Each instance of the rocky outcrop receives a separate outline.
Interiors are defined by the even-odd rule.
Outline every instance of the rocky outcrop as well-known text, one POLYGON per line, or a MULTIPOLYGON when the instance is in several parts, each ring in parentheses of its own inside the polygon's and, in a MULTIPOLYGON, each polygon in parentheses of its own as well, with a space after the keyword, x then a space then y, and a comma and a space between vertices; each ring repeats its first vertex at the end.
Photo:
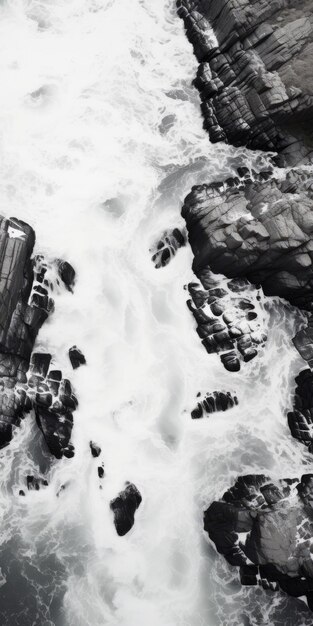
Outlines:
POLYGON ((313 153, 311 118, 313 111, 313 70, 311 61, 313 48, 313 8, 310 0, 275 0, 275 2, 247 0, 177 0, 178 14, 183 18, 189 39, 193 45, 195 54, 200 64, 195 82, 201 97, 204 126, 208 131, 212 142, 227 141, 236 146, 245 145, 254 149, 271 150, 279 152, 289 164, 310 159, 313 153))
POLYGON ((205 395, 202 399, 200 392, 198 395, 199 400, 196 407, 192 410, 191 415, 191 419, 199 419, 213 413, 218 412, 224 412, 238 405, 238 401, 237 397, 229 392, 214 391, 214 392, 205 394, 205 395))
POLYGON ((305 369, 300 372, 296 379, 297 386, 295 392, 293 411, 288 412, 288 422, 292 435, 302 443, 307 446, 309 451, 313 453, 313 372, 309 369, 305 369))
POLYGON ((245 585, 261 585, 264 589, 281 590, 295 597, 306 596, 309 606, 313 610, 313 563, 312 559, 313 539, 313 474, 302 475, 301 480, 295 479, 272 480, 264 475, 251 475, 239 477, 234 486, 225 493, 220 501, 213 502, 204 514, 204 528, 220 553, 224 555, 230 564, 240 567, 241 582, 245 585))
POLYGON ((244 278, 257 285, 261 285, 265 294, 279 296, 288 300, 294 305, 309 311, 313 311, 313 246, 312 242, 313 224, 313 176, 305 171, 292 170, 280 179, 268 171, 257 174, 242 168, 237 178, 233 178, 217 183, 194 187, 186 199, 182 211, 188 229, 189 239, 194 255, 194 271, 199 275, 208 265, 214 272, 223 274, 229 278, 244 278))
MULTIPOLYGON (((71 420, 68 414, 70 392, 67 383, 59 378, 58 372, 50 372, 46 379, 51 356, 34 354, 29 372, 30 358, 38 332, 43 323, 54 308, 54 302, 50 295, 53 290, 57 288, 57 283, 66 281, 66 287, 70 288, 74 270, 67 262, 60 261, 48 264, 41 254, 31 258, 35 240, 35 234, 31 227, 21 221, 14 218, 8 220, 1 217, 0 222, 0 447, 7 445, 11 440, 14 429, 19 423, 25 412, 35 407, 38 423, 44 432, 46 440, 58 437, 54 434, 57 429, 61 440, 65 435, 60 433, 60 423, 67 423, 71 420), (49 428, 51 433, 48 438, 49 428)), ((59 457, 64 446, 60 442, 58 446, 50 444, 50 449, 59 457)))
POLYGON ((64 457, 71 458, 74 454, 74 447, 70 442, 73 425, 73 413, 76 409, 78 403, 73 391, 70 381, 62 378, 61 370, 49 369, 51 361, 51 355, 43 353, 35 353, 32 358, 27 388, 27 394, 35 411, 37 424, 42 432, 47 446, 51 454, 58 459, 64 457))
POLYGON ((246 280, 234 280, 221 282, 221 278, 216 277, 207 267, 203 267, 197 272, 202 284, 193 283, 189 284, 188 288, 191 299, 186 302, 197 323, 197 332, 208 354, 218 353, 224 366, 228 371, 235 372, 240 370, 242 363, 247 362, 256 357, 259 348, 263 346, 266 340, 266 336, 262 330, 263 324, 262 311, 260 307, 261 296, 258 290, 246 280))
POLYGON ((186 244, 186 233, 177 228, 165 231, 159 241, 150 249, 150 253, 152 253, 152 261, 157 269, 166 266, 175 255, 178 249, 182 247, 186 244))
POLYGON ((120 536, 127 534, 134 524, 135 513, 142 501, 142 498, 140 493, 134 484, 130 483, 126 483, 125 489, 114 499, 110 503, 110 507, 114 515, 114 522, 117 534, 120 536))

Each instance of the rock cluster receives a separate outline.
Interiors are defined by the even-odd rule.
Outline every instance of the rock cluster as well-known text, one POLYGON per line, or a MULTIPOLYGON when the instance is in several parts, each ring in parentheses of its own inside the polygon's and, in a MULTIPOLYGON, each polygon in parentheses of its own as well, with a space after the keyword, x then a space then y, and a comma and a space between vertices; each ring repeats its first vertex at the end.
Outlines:
POLYGON ((296 379, 297 386, 295 392, 293 411, 288 412, 288 422, 292 435, 302 443, 307 446, 309 451, 313 453, 313 372, 309 369, 304 369, 299 374, 296 379))
POLYGON ((166 266, 175 255, 178 249, 186 244, 186 233, 177 228, 165 231, 159 241, 150 249, 150 253, 152 253, 152 261, 157 269, 166 266))
POLYGON ((228 392, 214 391, 214 392, 205 394, 204 398, 200 400, 201 394, 198 394, 199 400, 196 407, 192 410, 191 415, 191 419, 199 419, 209 414, 217 412, 226 411, 238 405, 238 401, 237 397, 228 392))
POLYGON ((76 346, 72 346, 69 350, 69 358, 73 369, 76 369, 82 365, 86 364, 86 359, 81 350, 76 346))
POLYGON ((313 71, 311 59, 313 47, 313 8, 310 0, 276 0, 272 2, 265 0, 259 2, 243 0, 177 0, 178 14, 183 18, 189 39, 193 45, 195 54, 200 64, 195 82, 201 97, 204 126, 208 131, 212 142, 227 141, 235 146, 244 145, 254 149, 272 150, 284 154, 284 158, 289 164, 312 158, 313 71), (213 27, 215 37, 211 36, 213 27))
POLYGON ((307 474, 298 479, 285 479, 274 481, 263 475, 251 475, 239 477, 234 486, 225 493, 220 501, 213 502, 204 514, 204 528, 220 553, 224 555, 230 564, 240 567, 241 581, 244 585, 261 585, 264 589, 281 590, 295 597, 306 596, 309 606, 313 610, 313 563, 312 559, 313 541, 313 474, 307 474))
POLYGON ((125 489, 115 498, 110 503, 110 507, 114 515, 114 522, 117 534, 120 536, 127 534, 134 524, 135 513, 142 501, 142 498, 140 493, 134 484, 130 483, 126 483, 125 489))
POLYGON ((198 283, 191 283, 188 287, 191 298, 187 304, 197 323, 197 332, 207 353, 218 353, 224 366, 228 371, 235 372, 240 370, 242 362, 247 362, 253 359, 258 353, 258 348, 264 345, 266 337, 262 330, 262 317, 260 320, 260 298, 259 291, 246 280, 234 280, 226 281, 221 288, 220 281, 208 268, 204 267, 198 273, 203 289, 198 283))
MULTIPOLYGON (((7 445, 11 440, 14 428, 18 425, 25 411, 36 405, 37 419, 43 429, 48 430, 44 425, 43 411, 48 409, 48 413, 55 412, 55 407, 48 406, 53 385, 60 383, 44 381, 46 375, 47 355, 39 358, 34 355, 31 370, 27 376, 31 355, 36 337, 40 328, 54 307, 50 293, 65 281, 68 288, 75 272, 68 263, 61 261, 48 264, 40 254, 31 259, 36 236, 30 226, 15 218, 9 219, 0 218, 0 447, 7 445), (40 387, 35 386, 35 379, 40 387), (37 394, 34 399, 34 388, 37 394)), ((63 408, 64 402, 59 399, 63 421, 66 414, 63 408)), ((67 396, 67 391, 63 390, 63 396, 67 396)), ((46 434, 46 438, 52 438, 46 434)))
POLYGON ((78 402, 73 392, 70 380, 62 378, 61 370, 49 369, 51 361, 51 355, 44 353, 34 353, 32 356, 28 380, 26 388, 28 398, 35 411, 37 424, 42 432, 49 451, 58 459, 64 457, 71 458, 74 454, 74 447, 70 442, 73 425, 73 413, 77 407, 78 402))

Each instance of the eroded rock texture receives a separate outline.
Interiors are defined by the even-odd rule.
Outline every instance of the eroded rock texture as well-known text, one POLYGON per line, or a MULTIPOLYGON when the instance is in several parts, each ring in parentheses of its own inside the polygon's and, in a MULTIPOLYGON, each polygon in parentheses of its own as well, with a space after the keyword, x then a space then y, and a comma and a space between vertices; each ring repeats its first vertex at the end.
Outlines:
POLYGON ((135 517, 135 513, 142 501, 142 498, 140 493, 134 484, 130 483, 126 483, 125 489, 114 499, 110 503, 110 507, 114 515, 114 522, 117 534, 120 536, 127 534, 134 524, 135 517))
POLYGON ((292 435, 302 443, 307 446, 310 452, 313 452, 313 372, 309 369, 305 369, 300 372, 296 379, 297 386, 295 392, 293 411, 288 412, 288 422, 292 435))
POLYGON ((205 127, 208 131, 212 142, 227 141, 235 146, 244 145, 254 149, 273 150, 281 153, 289 164, 309 159, 312 155, 313 71, 312 63, 313 41, 313 7, 310 0, 275 0, 275 2, 247 0, 177 0, 178 14, 183 18, 189 39, 193 45, 195 54, 200 63, 195 83, 200 93, 205 127), (212 26, 216 40, 212 35, 212 26))
POLYGON ((214 501, 204 514, 204 528, 220 553, 224 555, 230 564, 240 567, 241 582, 245 585, 260 585, 266 589, 280 589, 295 597, 306 596, 309 606, 313 609, 313 563, 312 559, 313 539, 313 474, 306 474, 299 479, 286 479, 274 481, 263 475, 251 475, 239 477, 234 486, 225 493, 220 501, 214 501))
POLYGON ((43 353, 34 353, 32 358, 28 381, 26 388, 28 397, 35 411, 37 424, 42 432, 47 446, 51 454, 59 459, 64 456, 70 458, 74 455, 74 447, 70 442, 73 425, 73 413, 77 407, 78 403, 70 382, 68 379, 63 379, 61 371, 50 368, 51 360, 51 355, 43 353))
POLYGON ((194 255, 194 270, 199 275, 208 265, 215 272, 223 274, 229 278, 244 278, 257 285, 262 285, 265 295, 281 296, 302 309, 313 311, 313 244, 312 240, 313 226, 313 179, 311 174, 303 171, 291 170, 279 179, 267 171, 256 174, 248 171, 243 175, 213 184, 196 186, 186 198, 182 213, 186 221, 190 242, 194 255))
POLYGON ((238 401, 237 397, 229 392, 213 391, 215 392, 204 394, 206 395, 202 398, 200 393, 198 396, 199 399, 197 405, 191 413, 191 419, 199 419, 213 413, 218 412, 224 412, 238 405, 238 401))
MULTIPOLYGON (((60 426, 56 427, 56 419, 63 424, 70 419, 64 407, 70 408, 68 399, 71 395, 66 381, 62 381, 62 392, 58 396, 58 412, 54 401, 54 391, 61 382, 52 380, 50 372, 46 381, 51 355, 34 355, 30 371, 28 373, 31 355, 36 337, 40 328, 54 307, 54 302, 50 295, 60 282, 73 280, 73 268, 64 261, 48 264, 40 254, 31 259, 35 238, 35 234, 31 227, 21 221, 14 218, 8 220, 1 217, 0 222, 0 447, 7 445, 11 440, 14 428, 18 425, 25 411, 29 411, 32 407, 36 407, 37 419, 47 441, 58 437, 54 430, 60 430, 60 426), (51 436, 46 435, 50 427, 51 436), (50 426, 47 425, 49 415, 50 426), (54 422, 51 416, 54 412, 54 422)), ((66 434, 62 433, 59 446, 50 444, 50 450, 59 457, 64 447, 67 451, 66 434)), ((62 426, 63 430, 69 427, 62 426)))

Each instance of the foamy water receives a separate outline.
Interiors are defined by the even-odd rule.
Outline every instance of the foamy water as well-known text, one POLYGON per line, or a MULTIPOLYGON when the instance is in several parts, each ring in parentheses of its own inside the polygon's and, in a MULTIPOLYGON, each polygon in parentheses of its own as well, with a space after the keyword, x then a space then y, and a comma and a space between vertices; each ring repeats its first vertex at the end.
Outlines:
MULTIPOLYGON (((148 250, 165 228, 184 225, 180 213, 183 199, 192 185, 233 173, 233 168, 252 159, 246 151, 211 144, 202 127, 198 97, 191 85, 197 66, 172 0, 8 0, 0 5, 0 58, 2 82, 0 93, 0 213, 26 220, 37 230, 36 252, 69 260, 78 272, 75 292, 56 295, 56 310, 39 334, 36 349, 52 352, 55 363, 73 382, 79 401, 73 433, 76 457, 48 464, 33 416, 26 418, 11 445, 0 453, 1 488, 0 617, 2 625, 35 626, 235 626, 265 624, 303 625, 311 623, 307 611, 294 601, 256 589, 242 589, 236 568, 232 568, 203 540, 202 513, 214 498, 219 498, 239 473, 270 473, 273 477, 298 476, 310 463, 301 446, 290 437, 284 410, 290 406, 294 375, 302 364, 290 341, 297 322, 295 313, 272 300, 261 305, 269 340, 258 358, 234 375, 224 370, 217 356, 205 354, 186 304, 185 285, 193 279, 191 249, 183 248, 165 269, 155 270, 148 250), (117 537, 109 503, 129 480, 135 483, 143 497, 133 528, 125 537, 117 537), (225 414, 194 421, 189 417, 198 393, 216 390, 236 391, 240 405, 225 414), (27 473, 45 473, 50 486, 19 498, 27 473), (66 351, 76 343, 86 356, 87 366, 72 372, 66 351), (102 447, 100 459, 92 459, 88 445, 91 439, 102 447), (100 482, 96 467, 103 462, 106 477, 100 482)), ((267 157, 255 154, 253 166, 260 167, 267 157)))

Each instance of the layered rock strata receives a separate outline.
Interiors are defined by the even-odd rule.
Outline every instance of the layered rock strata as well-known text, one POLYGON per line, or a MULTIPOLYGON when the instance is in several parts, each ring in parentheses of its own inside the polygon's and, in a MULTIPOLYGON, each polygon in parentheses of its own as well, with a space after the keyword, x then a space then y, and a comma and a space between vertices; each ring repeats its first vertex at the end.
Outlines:
POLYGON ((188 37, 192 44, 199 66, 195 84, 200 93, 205 127, 209 133, 212 142, 227 141, 236 146, 245 145, 253 149, 272 150, 284 156, 284 161, 291 164, 312 159, 313 150, 311 121, 313 112, 313 70, 311 61, 313 48, 313 8, 310 0, 275 0, 275 2, 247 0, 177 0, 178 13, 184 21, 188 37))
MULTIPOLYGON (((48 403, 52 389, 44 382, 46 362, 43 358, 40 363, 35 355, 30 372, 28 373, 31 355, 38 331, 55 306, 50 294, 60 281, 66 281, 66 287, 71 288, 75 272, 68 263, 59 260, 54 264, 47 264, 42 256, 31 257, 35 241, 35 234, 30 226, 15 218, 7 219, 0 217, 0 447, 7 445, 12 438, 14 429, 19 423, 25 412, 35 406, 39 424, 43 427, 44 402, 48 403), (35 378, 39 386, 34 385, 35 378), (45 384, 47 389, 42 390, 45 384), (34 398, 34 387, 36 391, 34 398)), ((64 419, 63 403, 61 398, 59 415, 64 419)), ((69 395, 65 389, 63 396, 69 395)))

